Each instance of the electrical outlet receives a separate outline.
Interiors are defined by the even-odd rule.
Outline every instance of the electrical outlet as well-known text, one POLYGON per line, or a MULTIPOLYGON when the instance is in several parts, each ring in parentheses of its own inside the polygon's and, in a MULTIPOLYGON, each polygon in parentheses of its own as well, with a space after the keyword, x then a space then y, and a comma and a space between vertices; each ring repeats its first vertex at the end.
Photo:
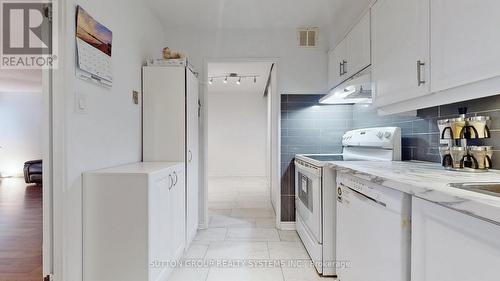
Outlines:
POLYGON ((137 91, 133 91, 133 97, 132 95, 133 101, 133 103, 137 105, 139 104, 139 92, 137 91))

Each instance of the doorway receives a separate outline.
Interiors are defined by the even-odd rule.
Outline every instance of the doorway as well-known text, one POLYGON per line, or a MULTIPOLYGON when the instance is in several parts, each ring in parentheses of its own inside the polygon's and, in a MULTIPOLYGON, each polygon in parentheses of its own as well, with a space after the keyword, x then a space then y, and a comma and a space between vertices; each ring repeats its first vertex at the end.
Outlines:
POLYGON ((205 172, 202 180, 204 188, 201 205, 202 215, 201 228, 225 228, 252 227, 274 229, 279 225, 280 206, 279 202, 278 175, 274 173, 280 169, 273 164, 278 163, 279 151, 276 146, 278 137, 275 132, 279 118, 279 98, 276 94, 277 61, 270 59, 258 60, 232 59, 208 61, 205 66, 204 119, 204 138, 205 172))
POLYGON ((44 191, 43 176, 44 124, 45 114, 43 87, 43 75, 41 70, 13 70, 1 69, 0 74, 0 126, 3 130, 0 142, 0 280, 40 280, 43 273, 43 197, 44 191))

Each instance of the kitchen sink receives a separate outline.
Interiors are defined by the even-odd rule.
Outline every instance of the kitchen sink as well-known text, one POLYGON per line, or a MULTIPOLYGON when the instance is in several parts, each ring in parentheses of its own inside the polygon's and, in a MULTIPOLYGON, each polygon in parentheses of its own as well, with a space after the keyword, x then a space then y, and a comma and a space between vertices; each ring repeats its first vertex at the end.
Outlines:
POLYGON ((447 186, 458 188, 460 189, 472 191, 489 195, 500 197, 500 182, 471 182, 467 183, 452 183, 447 186))

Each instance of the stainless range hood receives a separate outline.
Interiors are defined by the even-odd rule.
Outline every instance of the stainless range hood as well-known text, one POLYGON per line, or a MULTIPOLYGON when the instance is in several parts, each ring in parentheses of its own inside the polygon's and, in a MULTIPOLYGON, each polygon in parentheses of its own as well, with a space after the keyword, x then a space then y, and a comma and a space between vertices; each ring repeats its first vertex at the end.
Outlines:
POLYGON ((319 100, 320 104, 356 104, 360 103, 367 104, 372 104, 372 92, 371 73, 371 69, 369 66, 366 70, 362 71, 348 80, 336 87, 331 90, 330 93, 321 99, 319 100))

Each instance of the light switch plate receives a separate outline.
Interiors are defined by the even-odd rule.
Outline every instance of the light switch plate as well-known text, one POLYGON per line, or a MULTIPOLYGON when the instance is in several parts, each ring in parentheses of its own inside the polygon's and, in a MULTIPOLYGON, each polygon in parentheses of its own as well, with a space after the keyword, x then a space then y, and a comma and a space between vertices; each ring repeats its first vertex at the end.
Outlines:
POLYGON ((133 102, 134 104, 138 105, 139 103, 139 92, 137 91, 133 91, 133 96, 132 94, 133 102))
POLYGON ((74 106, 75 110, 76 113, 85 114, 87 113, 87 96, 84 94, 80 93, 76 93, 75 96, 75 102, 74 106))

